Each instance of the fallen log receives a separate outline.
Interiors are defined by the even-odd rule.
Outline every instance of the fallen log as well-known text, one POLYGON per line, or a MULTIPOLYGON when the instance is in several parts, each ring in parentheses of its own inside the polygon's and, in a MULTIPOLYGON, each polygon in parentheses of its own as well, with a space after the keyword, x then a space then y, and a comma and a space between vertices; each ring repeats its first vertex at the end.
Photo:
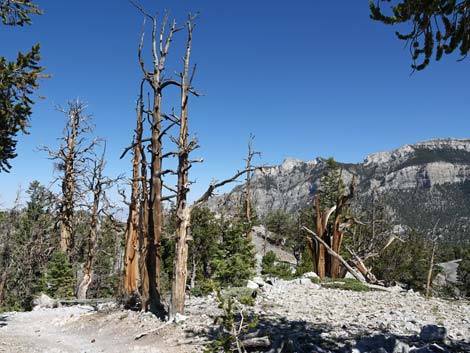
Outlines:
POLYGON ((331 247, 322 239, 314 232, 308 228, 304 226, 302 228, 310 234, 314 236, 316 240, 324 246, 329 254, 338 259, 341 263, 356 279, 362 283, 366 283, 363 278, 359 275, 357 273, 341 256, 331 249, 331 247))
POLYGON ((373 284, 377 283, 377 279, 374 274, 371 273, 362 260, 354 251, 349 248, 346 248, 349 253, 350 253, 352 257, 352 261, 354 265, 364 277, 367 281, 368 282, 373 284))

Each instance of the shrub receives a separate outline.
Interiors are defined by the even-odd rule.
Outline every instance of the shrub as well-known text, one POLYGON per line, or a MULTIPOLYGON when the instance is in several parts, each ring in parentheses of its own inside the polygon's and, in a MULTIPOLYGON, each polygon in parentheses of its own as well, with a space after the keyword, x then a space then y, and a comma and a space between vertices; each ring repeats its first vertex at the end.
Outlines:
POLYGON ((238 346, 244 353, 245 350, 242 343, 244 335, 258 326, 258 317, 255 315, 247 315, 242 305, 232 297, 225 297, 218 292, 217 297, 219 301, 219 308, 223 310, 223 313, 216 320, 219 326, 217 337, 207 344, 203 353, 231 352, 236 351, 238 346))
POLYGON ((206 296, 219 289, 219 284, 212 280, 201 280, 197 282, 197 283, 191 291, 191 294, 197 297, 204 296, 206 296))
POLYGON ((262 261, 262 274, 266 275, 270 275, 276 277, 284 279, 291 279, 294 277, 292 273, 291 269, 289 265, 284 263, 276 263, 277 259, 278 260, 276 255, 273 251, 269 251, 263 256, 262 261))
POLYGON ((342 279, 328 279, 324 281, 323 285, 329 288, 333 288, 338 289, 354 291, 359 292, 366 292, 370 291, 370 288, 359 281, 355 279, 349 278, 344 278, 342 279))

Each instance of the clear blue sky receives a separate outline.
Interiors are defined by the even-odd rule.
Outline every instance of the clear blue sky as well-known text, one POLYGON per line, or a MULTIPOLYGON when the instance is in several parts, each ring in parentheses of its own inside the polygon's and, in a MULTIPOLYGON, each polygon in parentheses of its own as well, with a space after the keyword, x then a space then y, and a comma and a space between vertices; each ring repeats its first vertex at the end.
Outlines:
MULTIPOLYGON (((369 20, 368 1, 246 1, 183 0, 163 1, 141 0, 142 5, 150 11, 169 9, 179 22, 183 22, 188 12, 200 12, 193 44, 193 61, 198 63, 195 86, 206 95, 190 101, 190 130, 199 137, 202 148, 195 152, 195 157, 204 157, 205 163, 193 169, 191 178, 197 180, 191 198, 196 197, 212 179, 223 179, 242 167, 249 133, 256 134, 255 148, 263 153, 261 163, 278 164, 287 156, 306 160, 321 156, 332 156, 341 162, 359 162, 369 153, 396 148, 403 144, 439 137, 468 137, 470 129, 468 104, 470 75, 468 60, 457 64, 456 57, 447 57, 423 71, 411 75, 409 50, 394 37, 394 29, 369 20)), ((134 105, 141 76, 136 58, 136 50, 142 22, 142 15, 125 0, 38 1, 45 15, 33 18, 33 26, 22 28, 0 27, 0 54, 13 60, 18 50, 27 51, 36 41, 42 45, 42 64, 53 77, 43 82, 38 93, 47 98, 36 101, 29 135, 19 137, 17 157, 9 174, 1 173, 0 203, 5 207, 9 206, 19 185, 26 189, 30 181, 37 179, 45 183, 52 179, 52 163, 36 147, 40 145, 54 146, 65 122, 64 117, 54 110, 54 105, 79 97, 87 102, 96 126, 96 134, 108 140, 108 174, 130 171, 129 159, 119 161, 119 155, 132 138, 134 123, 134 105)), ((173 42, 171 61, 179 63, 184 49, 182 41, 173 42)))

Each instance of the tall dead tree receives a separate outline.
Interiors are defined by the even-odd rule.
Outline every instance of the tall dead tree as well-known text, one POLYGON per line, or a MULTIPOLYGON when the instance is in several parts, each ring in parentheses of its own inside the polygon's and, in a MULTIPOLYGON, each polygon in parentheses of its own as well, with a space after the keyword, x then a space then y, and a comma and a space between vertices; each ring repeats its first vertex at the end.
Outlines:
POLYGON ((251 238, 252 236, 252 216, 251 205, 252 207, 251 198, 251 186, 252 172, 251 170, 253 157, 257 155, 261 157, 261 153, 253 150, 253 145, 254 135, 250 134, 248 142, 248 152, 246 160, 247 164, 246 163, 247 176, 246 174, 245 195, 245 215, 249 228, 248 236, 251 238))
POLYGON ((264 167, 253 167, 238 172, 232 177, 219 182, 213 182, 207 189, 203 195, 199 198, 190 206, 188 206, 187 197, 189 190, 189 171, 192 165, 197 162, 202 162, 202 159, 190 160, 190 153, 198 147, 197 139, 189 139, 188 118, 188 104, 189 94, 200 96, 192 86, 196 66, 190 71, 190 59, 193 31, 195 26, 194 21, 195 17, 189 16, 186 25, 187 32, 186 53, 183 59, 184 63, 183 71, 180 76, 180 87, 181 91, 180 114, 177 118, 179 127, 179 138, 175 141, 178 145, 178 154, 176 208, 175 251, 174 267, 172 283, 170 314, 170 319, 184 312, 185 295, 188 271, 187 272, 189 234, 191 214, 193 210, 206 202, 213 194, 216 189, 222 186, 235 181, 244 174, 264 167))
POLYGON ((56 161, 56 168, 62 173, 58 178, 61 183, 62 194, 60 200, 60 209, 59 213, 60 229, 60 249, 70 255, 74 247, 74 241, 75 221, 74 216, 76 203, 81 191, 79 177, 83 175, 86 158, 98 141, 98 139, 88 140, 87 135, 93 130, 93 126, 88 122, 88 117, 85 113, 86 105, 78 100, 68 102, 68 108, 66 109, 59 107, 57 109, 67 116, 66 128, 65 127, 59 148, 55 151, 48 147, 40 147, 49 154, 49 159, 56 161))
POLYGON ((143 123, 142 118, 142 94, 140 94, 139 102, 136 106, 137 120, 133 146, 131 191, 131 196, 129 206, 129 211, 125 236, 125 242, 123 288, 124 295, 128 298, 139 295, 140 274, 139 267, 139 230, 140 222, 139 222, 141 206, 140 202, 141 192, 140 186, 141 180, 141 160, 142 138, 143 123))
POLYGON ((87 259, 83 269, 83 276, 78 286, 77 293, 77 299, 86 299, 88 289, 91 283, 93 276, 93 269, 94 263, 99 221, 100 215, 106 212, 106 208, 109 204, 106 197, 106 191, 112 187, 121 177, 114 179, 107 177, 103 174, 105 166, 105 153, 106 149, 104 146, 102 156, 92 160, 92 165, 85 178, 84 186, 87 191, 91 193, 90 217, 90 221, 87 240, 88 246, 87 259))
POLYGON ((174 267, 172 285, 172 292, 170 314, 171 318, 178 313, 183 313, 184 309, 184 299, 186 287, 187 275, 188 241, 188 232, 190 224, 191 210, 187 204, 187 195, 189 191, 189 170, 191 167, 189 156, 192 151, 198 147, 196 140, 189 140, 188 119, 188 94, 192 84, 192 80, 194 76, 194 68, 190 78, 190 58, 192 41, 192 37, 194 26, 191 16, 186 23, 188 37, 187 38, 186 52, 184 58, 184 66, 183 71, 180 76, 181 80, 181 97, 179 123, 178 154, 176 210, 175 253, 174 267))
POLYGON ((433 228, 431 238, 432 246, 429 264, 429 268, 427 277, 426 290, 426 295, 427 299, 430 296, 431 292, 432 276, 434 267, 435 255, 437 248, 438 241, 439 237, 436 232, 439 221, 439 219, 438 219, 435 224, 433 228))
MULTIPOLYGON (((171 42, 174 34, 185 27, 177 27, 175 20, 169 25, 167 13, 162 22, 158 33, 157 28, 157 20, 156 16, 151 15, 135 2, 130 1, 144 16, 144 24, 138 50, 138 58, 143 76, 143 82, 149 90, 149 107, 145 109, 141 105, 140 114, 146 115, 150 123, 150 138, 143 138, 141 133, 138 140, 134 141, 132 146, 126 149, 123 155, 130 149, 134 148, 133 173, 133 179, 136 174, 137 163, 136 150, 139 148, 141 168, 140 178, 141 182, 140 198, 142 202, 139 211, 136 203, 130 205, 135 208, 133 216, 139 214, 140 244, 140 292, 143 308, 152 311, 160 317, 164 317, 164 309, 160 299, 161 242, 163 219, 163 202, 169 198, 163 195, 163 177, 169 173, 173 173, 173 170, 163 170, 163 159, 176 155, 176 153, 163 153, 163 138, 173 126, 180 122, 174 114, 167 115, 162 112, 163 93, 164 89, 170 86, 180 87, 180 83, 172 79, 165 78, 165 66, 171 42), (147 70, 143 56, 143 48, 145 33, 145 19, 150 19, 152 24, 151 43, 151 51, 153 62, 151 69, 147 70), (145 156, 146 149, 150 152, 149 165, 145 156), (150 175, 147 180, 147 166, 149 167, 150 175), (143 145, 147 142, 151 144, 147 147, 143 145)), ((135 235, 128 234, 126 246, 129 257, 135 248, 135 235)), ((127 289, 134 291, 136 280, 132 278, 132 272, 127 271, 124 275, 124 283, 131 281, 127 289)), ((141 86, 139 101, 143 103, 143 94, 144 90, 141 86)), ((132 230, 133 226, 128 225, 128 229, 132 230)), ((133 184, 134 191, 138 184, 133 184)), ((127 222, 132 223, 132 218, 127 222)))

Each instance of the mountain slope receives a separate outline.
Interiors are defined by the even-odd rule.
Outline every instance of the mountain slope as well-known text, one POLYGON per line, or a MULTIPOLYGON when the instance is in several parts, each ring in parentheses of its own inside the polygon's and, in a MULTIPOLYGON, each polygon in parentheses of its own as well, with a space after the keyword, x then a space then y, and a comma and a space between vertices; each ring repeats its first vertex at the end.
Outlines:
MULTIPOLYGON (((394 222, 427 230, 439 219, 439 226, 451 241, 470 239, 467 223, 470 217, 470 139, 449 139, 431 140, 403 146, 392 151, 375 153, 366 157, 363 163, 352 164, 338 163, 342 169, 342 178, 346 184, 350 184, 353 174, 357 183, 355 202, 357 206, 367 204, 373 195, 381 196, 391 212, 394 222)), ((264 216, 272 210, 281 209, 291 213, 303 208, 312 202, 313 196, 318 189, 321 176, 326 166, 326 159, 318 158, 311 161, 304 161, 288 158, 280 165, 263 172, 255 171, 252 183, 253 202, 259 215, 264 216)), ((239 205, 243 195, 244 185, 239 185, 229 193, 215 198, 209 202, 209 207, 215 210, 224 210, 231 212, 239 205)))

